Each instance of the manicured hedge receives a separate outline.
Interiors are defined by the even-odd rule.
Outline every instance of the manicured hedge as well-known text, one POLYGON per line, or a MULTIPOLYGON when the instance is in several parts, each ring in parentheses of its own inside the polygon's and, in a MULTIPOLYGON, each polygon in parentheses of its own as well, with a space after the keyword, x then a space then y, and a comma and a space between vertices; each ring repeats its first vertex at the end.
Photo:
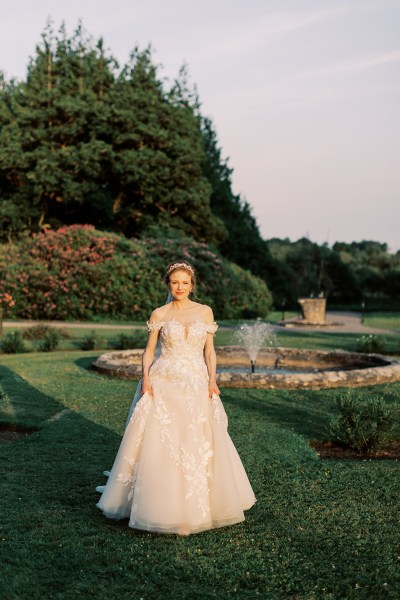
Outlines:
POLYGON ((0 246, 0 289, 10 292, 16 301, 12 313, 15 318, 44 319, 90 319, 98 317, 108 317, 126 319, 147 319, 154 307, 164 303, 166 295, 166 287, 163 279, 166 266, 169 262, 181 259, 189 260, 198 271, 199 284, 195 300, 213 305, 216 318, 265 317, 271 306, 271 295, 265 283, 236 265, 227 261, 216 251, 205 244, 171 234, 154 231, 150 239, 128 239, 117 234, 96 230, 92 225, 75 225, 34 235, 13 245, 0 246))

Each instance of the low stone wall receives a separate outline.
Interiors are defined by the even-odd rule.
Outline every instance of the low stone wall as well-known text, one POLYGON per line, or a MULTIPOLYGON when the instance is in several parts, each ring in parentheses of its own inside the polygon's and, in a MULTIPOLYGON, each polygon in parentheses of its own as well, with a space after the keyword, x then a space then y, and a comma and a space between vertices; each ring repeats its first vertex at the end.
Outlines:
MULTIPOLYGON (((318 389, 348 386, 352 387, 372 385, 382 383, 400 381, 400 362, 385 356, 374 354, 366 354, 339 350, 331 351, 323 351, 289 348, 260 349, 257 359, 257 365, 265 367, 281 368, 300 367, 312 367, 325 370, 305 373, 252 373, 244 371, 249 365, 249 360, 240 346, 216 347, 218 366, 242 367, 244 372, 217 372, 217 383, 224 387, 262 388, 267 389, 318 389)), ((143 350, 126 350, 103 354, 93 363, 93 367, 99 372, 130 379, 138 379, 141 374, 141 359, 143 350)))
POLYGON ((140 378, 142 367, 141 362, 143 351, 143 349, 133 349, 131 350, 115 351, 101 355, 91 365, 98 371, 105 374, 121 377, 121 378, 134 379, 140 378))

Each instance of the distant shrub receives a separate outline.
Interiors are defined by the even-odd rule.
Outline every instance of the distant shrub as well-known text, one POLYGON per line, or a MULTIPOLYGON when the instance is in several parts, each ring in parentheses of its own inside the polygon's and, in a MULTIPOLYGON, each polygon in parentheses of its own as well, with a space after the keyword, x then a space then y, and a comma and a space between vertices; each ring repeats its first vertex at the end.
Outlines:
POLYGON ((23 338, 27 340, 40 340, 44 338, 49 331, 55 331, 59 334, 60 338, 69 338, 70 334, 63 328, 59 328, 42 323, 37 324, 25 329, 22 332, 23 338))
POLYGON ((39 350, 45 352, 49 352, 53 351, 58 347, 61 337, 60 333, 57 330, 49 328, 47 332, 44 335, 39 344, 39 350))
POLYGON ((26 351, 21 331, 13 331, 8 333, 1 339, 0 344, 0 348, 2 352, 9 354, 13 354, 22 353, 26 351))
POLYGON ((122 333, 118 335, 115 341, 112 341, 112 346, 116 349, 123 350, 127 349, 144 348, 147 342, 147 336, 146 332, 142 331, 135 332, 129 335, 122 333))
POLYGON ((385 338, 381 337, 371 334, 367 335, 363 335, 361 338, 357 338, 357 351, 365 353, 384 353, 387 349, 387 342, 385 338))
POLYGON ((79 345, 82 350, 93 350, 97 347, 98 339, 94 330, 81 340, 79 345))
POLYGON ((337 397, 336 402, 339 409, 339 417, 330 423, 329 431, 334 440, 345 447, 361 452, 373 452, 383 446, 390 438, 390 434, 395 424, 399 406, 387 407, 382 397, 377 396, 366 402, 361 396, 354 394, 350 389, 337 397))

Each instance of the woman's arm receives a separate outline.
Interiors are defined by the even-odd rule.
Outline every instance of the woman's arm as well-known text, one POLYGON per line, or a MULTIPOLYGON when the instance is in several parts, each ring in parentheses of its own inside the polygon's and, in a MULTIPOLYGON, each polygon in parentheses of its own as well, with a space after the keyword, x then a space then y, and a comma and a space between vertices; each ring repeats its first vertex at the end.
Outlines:
MULTIPOLYGON (((220 391, 217 385, 216 380, 216 367, 217 363, 216 354, 214 346, 214 342, 213 333, 207 333, 207 337, 205 345, 204 352, 205 361, 207 366, 209 377, 209 397, 211 398, 214 393, 220 396, 220 391)), ((213 313, 211 308, 207 307, 208 309, 206 315, 206 323, 209 325, 214 325, 214 320, 213 313)))
MULTIPOLYGON (((155 329, 149 331, 146 347, 143 353, 142 358, 142 394, 148 392, 152 396, 153 392, 149 377, 149 371, 150 367, 153 362, 159 333, 159 329, 155 329)), ((149 322, 155 323, 159 320, 155 314, 155 311, 153 311, 149 322)))

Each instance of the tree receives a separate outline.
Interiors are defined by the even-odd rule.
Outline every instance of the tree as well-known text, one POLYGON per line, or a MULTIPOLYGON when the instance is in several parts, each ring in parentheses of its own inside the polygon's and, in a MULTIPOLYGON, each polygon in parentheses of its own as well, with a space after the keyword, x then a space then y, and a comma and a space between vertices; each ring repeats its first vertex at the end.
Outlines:
POLYGON ((202 140, 192 108, 180 99, 176 86, 166 92, 153 63, 150 48, 143 51, 136 48, 127 64, 117 73, 118 65, 111 55, 105 52, 102 40, 94 44, 79 24, 72 37, 68 38, 63 25, 56 37, 49 24, 29 66, 27 80, 17 85, 3 85, 0 98, 0 188, 2 225, 8 236, 17 217, 31 231, 73 223, 91 223, 99 227, 118 230, 130 236, 138 234, 152 222, 166 222, 205 241, 221 239, 226 235, 222 222, 211 210, 209 201, 211 188, 202 171, 203 149, 202 140))
POLYGON ((220 220, 213 215, 210 208, 210 187, 201 170, 203 151, 195 117, 191 108, 181 101, 175 90, 165 93, 151 59, 151 48, 141 52, 137 49, 132 53, 130 61, 124 68, 110 94, 109 104, 112 108, 108 124, 110 133, 113 137, 112 189, 115 200, 113 206, 116 228, 128 235, 136 235, 152 223, 166 223, 201 240, 212 241, 225 233, 220 220))
POLYGON ((104 181, 104 166, 111 149, 104 141, 96 137, 91 126, 95 116, 102 112, 104 88, 112 82, 115 63, 111 57, 105 59, 101 42, 95 47, 91 47, 80 25, 69 40, 62 25, 59 36, 55 38, 50 24, 42 36, 42 45, 37 45, 35 58, 30 62, 26 81, 9 87, 3 92, 1 100, 0 169, 0 193, 3 201, 18 207, 21 222, 32 230, 36 230, 66 222, 85 205, 98 210, 102 202, 102 185, 104 181))

